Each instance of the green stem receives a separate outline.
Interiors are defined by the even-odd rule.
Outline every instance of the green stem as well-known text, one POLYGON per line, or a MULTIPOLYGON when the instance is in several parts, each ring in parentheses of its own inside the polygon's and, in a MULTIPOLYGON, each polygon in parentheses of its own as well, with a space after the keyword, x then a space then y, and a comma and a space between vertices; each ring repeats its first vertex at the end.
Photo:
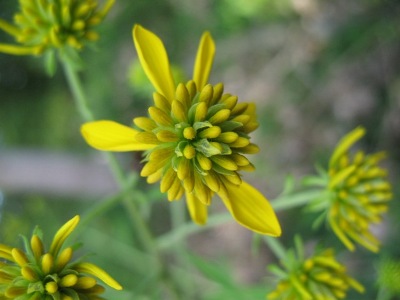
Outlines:
POLYGON ((133 175, 129 180, 129 184, 125 188, 120 190, 120 192, 116 194, 99 201, 86 212, 82 215, 80 223, 80 227, 83 227, 96 217, 103 214, 112 208, 116 204, 121 202, 121 199, 127 195, 136 184, 138 177, 133 175))
POLYGON ((378 289, 378 294, 376 300, 390 300, 393 295, 386 289, 382 287, 380 287, 379 291, 378 289))
POLYGON ((215 215, 210 217, 205 225, 200 226, 190 221, 171 231, 157 238, 157 244, 159 249, 166 249, 173 246, 181 240, 193 234, 201 232, 232 220, 232 216, 228 213, 223 213, 215 215))
POLYGON ((77 108, 80 114, 85 121, 94 121, 94 116, 88 106, 83 90, 81 83, 77 74, 72 65, 66 61, 61 62, 71 91, 74 97, 77 108))
POLYGON ((263 239, 267 245, 268 245, 271 250, 276 256, 277 258, 282 259, 286 256, 285 255, 286 251, 284 247, 281 243, 277 238, 267 237, 269 236, 263 236, 263 239))
MULTIPOLYGON (((95 119, 93 114, 88 105, 88 102, 85 96, 78 74, 71 64, 67 61, 62 61, 64 71, 71 91, 74 97, 76 105, 81 116, 86 121, 92 121, 95 119)), ((128 195, 122 197, 122 203, 129 215, 132 224, 134 228, 138 233, 144 245, 149 251, 151 253, 156 253, 157 251, 155 242, 145 222, 139 213, 132 197, 134 193, 132 192, 128 195)), ((115 157, 112 153, 107 152, 106 156, 108 160, 110 168, 119 186, 123 191, 128 187, 128 181, 123 170, 115 157)))
MULTIPOLYGON (((167 233, 157 238, 157 244, 160 249, 165 249, 175 245, 179 241, 186 238, 189 236, 233 220, 232 216, 228 213, 221 213, 219 214, 210 216, 208 220, 206 225, 200 226, 191 222, 187 222, 167 233)), ((304 205, 308 203, 313 199, 319 196, 324 191, 320 190, 308 190, 303 192, 294 194, 280 196, 274 200, 271 201, 271 204, 275 211, 281 211, 304 205)))
POLYGON ((271 202, 271 204, 275 211, 280 211, 289 209, 307 204, 312 200, 316 198, 322 194, 324 190, 320 189, 316 189, 318 190, 312 189, 314 190, 308 190, 292 194, 284 195, 280 196, 271 202))

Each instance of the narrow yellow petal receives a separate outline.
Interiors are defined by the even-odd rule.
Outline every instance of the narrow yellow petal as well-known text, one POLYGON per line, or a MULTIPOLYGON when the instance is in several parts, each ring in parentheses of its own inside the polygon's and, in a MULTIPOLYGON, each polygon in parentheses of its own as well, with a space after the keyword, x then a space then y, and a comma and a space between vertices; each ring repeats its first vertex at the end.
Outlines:
POLYGON ((77 215, 71 219, 62 226, 56 233, 51 244, 49 253, 52 254, 53 257, 57 257, 58 253, 62 246, 64 242, 73 231, 76 227, 78 224, 80 219, 79 215, 77 215))
POLYGON ((11 252, 13 248, 9 246, 2 244, 0 244, 0 258, 5 259, 11 261, 15 261, 11 253, 11 252))
POLYGON ((329 217, 328 220, 331 227, 337 236, 349 250, 353 252, 355 249, 355 247, 353 243, 347 238, 345 234, 339 227, 333 217, 329 217))
POLYGON ((21 46, 6 44, 0 44, 0 52, 15 55, 39 55, 42 51, 43 50, 39 47, 35 47, 21 46))
POLYGON ((334 152, 331 157, 329 164, 331 168, 343 154, 348 151, 349 148, 357 141, 364 136, 365 132, 364 128, 360 126, 356 128, 352 131, 344 136, 339 142, 334 151, 334 152))
POLYGON ((103 121, 88 122, 81 126, 81 133, 86 141, 90 146, 99 150, 110 151, 138 151, 147 150, 155 147, 155 145, 145 144, 139 142, 134 138, 140 131, 131 128, 112 121, 103 120, 103 121))
POLYGON ((13 248, 11 251, 11 254, 14 260, 19 266, 24 267, 27 263, 28 265, 29 261, 25 253, 21 250, 17 248, 13 248))
POLYGON ((259 233, 274 236, 281 236, 281 228, 274 211, 266 198, 257 190, 248 183, 244 182, 239 186, 234 185, 228 182, 224 182, 228 193, 218 193, 227 208, 238 223, 251 230, 259 233))
POLYGON ((9 34, 14 36, 18 36, 21 32, 19 28, 1 19, 0 20, 0 29, 1 29, 9 34))
POLYGON ((150 31, 145 29, 139 25, 135 25, 133 28, 133 38, 140 62, 147 76, 157 91, 164 96, 171 102, 174 98, 175 92, 175 85, 170 67, 169 61, 163 42, 155 34, 150 31))
POLYGON ((186 192, 186 200, 188 208, 189 213, 191 217, 194 222, 200 225, 204 225, 207 221, 207 206, 202 203, 201 202, 201 201, 197 199, 193 193, 186 192))
POLYGON ((80 273, 84 273, 95 276, 111 287, 117 290, 122 290, 122 286, 115 280, 105 271, 99 267, 95 265, 90 263, 82 262, 83 263, 79 263, 72 268, 76 270, 76 271, 80 273))
POLYGON ((215 45, 210 33, 205 31, 201 38, 196 57, 193 74, 193 79, 197 86, 197 90, 201 90, 207 83, 212 66, 215 52, 215 45))

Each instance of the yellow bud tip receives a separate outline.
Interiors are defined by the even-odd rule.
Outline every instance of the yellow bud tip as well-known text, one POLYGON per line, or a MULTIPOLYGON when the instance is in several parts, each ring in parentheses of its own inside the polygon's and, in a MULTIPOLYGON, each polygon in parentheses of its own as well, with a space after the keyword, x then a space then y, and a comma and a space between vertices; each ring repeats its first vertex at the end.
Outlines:
POLYGON ((54 264, 54 260, 52 255, 50 253, 46 253, 42 258, 42 270, 45 275, 49 274, 52 270, 54 264))
POLYGON ((184 157, 187 159, 191 159, 195 157, 196 156, 196 152, 195 148, 191 145, 188 145, 184 148, 183 153, 184 157))
POLYGON ((185 139, 191 140, 195 138, 196 136, 196 132, 194 128, 192 127, 186 127, 183 131, 183 135, 185 139))
POLYGON ((23 267, 29 262, 28 259, 23 251, 17 248, 13 248, 11 251, 11 254, 14 260, 19 266, 23 267))
POLYGON ((50 294, 54 294, 55 293, 58 291, 58 286, 56 282, 52 281, 50 282, 48 282, 45 286, 46 291, 50 294))
POLYGON ((65 287, 69 287, 73 286, 78 282, 78 278, 77 275, 73 274, 69 274, 61 278, 60 283, 59 281, 60 286, 65 287))

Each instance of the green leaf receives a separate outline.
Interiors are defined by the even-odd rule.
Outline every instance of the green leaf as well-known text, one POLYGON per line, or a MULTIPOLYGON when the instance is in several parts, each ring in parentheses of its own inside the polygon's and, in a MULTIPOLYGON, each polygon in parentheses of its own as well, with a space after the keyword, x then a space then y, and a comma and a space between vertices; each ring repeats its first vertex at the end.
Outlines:
POLYGON ((229 270, 227 265, 221 263, 221 260, 217 261, 205 260, 192 254, 188 256, 190 261, 207 279, 224 287, 230 289, 235 290, 238 284, 232 279, 231 275, 233 272, 229 270))

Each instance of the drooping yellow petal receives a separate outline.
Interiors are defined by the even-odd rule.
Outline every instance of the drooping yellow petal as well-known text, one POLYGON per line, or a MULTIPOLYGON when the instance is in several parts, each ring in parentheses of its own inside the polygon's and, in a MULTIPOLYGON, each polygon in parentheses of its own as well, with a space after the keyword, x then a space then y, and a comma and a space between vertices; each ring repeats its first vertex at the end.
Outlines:
POLYGON ((145 144, 138 142, 135 138, 139 131, 124 125, 111 121, 104 120, 102 121, 89 122, 81 125, 81 133, 86 141, 90 146, 99 150, 112 151, 138 151, 147 150, 152 148, 156 145, 145 144))
POLYGON ((186 199, 189 213, 191 217, 194 222, 200 225, 204 225, 207 221, 207 206, 200 201, 200 200, 196 198, 194 194, 190 192, 186 192, 186 199))
POLYGON ((196 84, 199 91, 207 84, 212 66, 215 52, 215 45, 210 33, 206 32, 202 35, 198 49, 194 66, 193 76, 193 80, 196 84))
POLYGON ((140 62, 147 76, 157 91, 158 92, 167 98, 167 100, 171 103, 175 96, 175 85, 170 67, 168 56, 163 43, 155 34, 150 31, 145 29, 139 25, 135 25, 133 29, 133 38, 140 62))
POLYGON ((227 208, 238 223, 249 229, 258 233, 274 236, 281 236, 281 228, 274 211, 266 198, 257 190, 248 183, 244 182, 239 186, 234 185, 228 182, 225 182, 227 193, 218 193, 227 208))
POLYGON ((352 131, 346 135, 340 140, 333 153, 330 160, 329 166, 332 167, 342 155, 343 154, 348 151, 349 148, 365 134, 365 130, 363 127, 359 126, 352 131))
POLYGON ((84 273, 92 275, 98 278, 111 287, 117 290, 122 290, 122 286, 105 271, 99 267, 93 264, 84 262, 82 262, 77 264, 72 268, 75 270, 80 273, 84 273))

